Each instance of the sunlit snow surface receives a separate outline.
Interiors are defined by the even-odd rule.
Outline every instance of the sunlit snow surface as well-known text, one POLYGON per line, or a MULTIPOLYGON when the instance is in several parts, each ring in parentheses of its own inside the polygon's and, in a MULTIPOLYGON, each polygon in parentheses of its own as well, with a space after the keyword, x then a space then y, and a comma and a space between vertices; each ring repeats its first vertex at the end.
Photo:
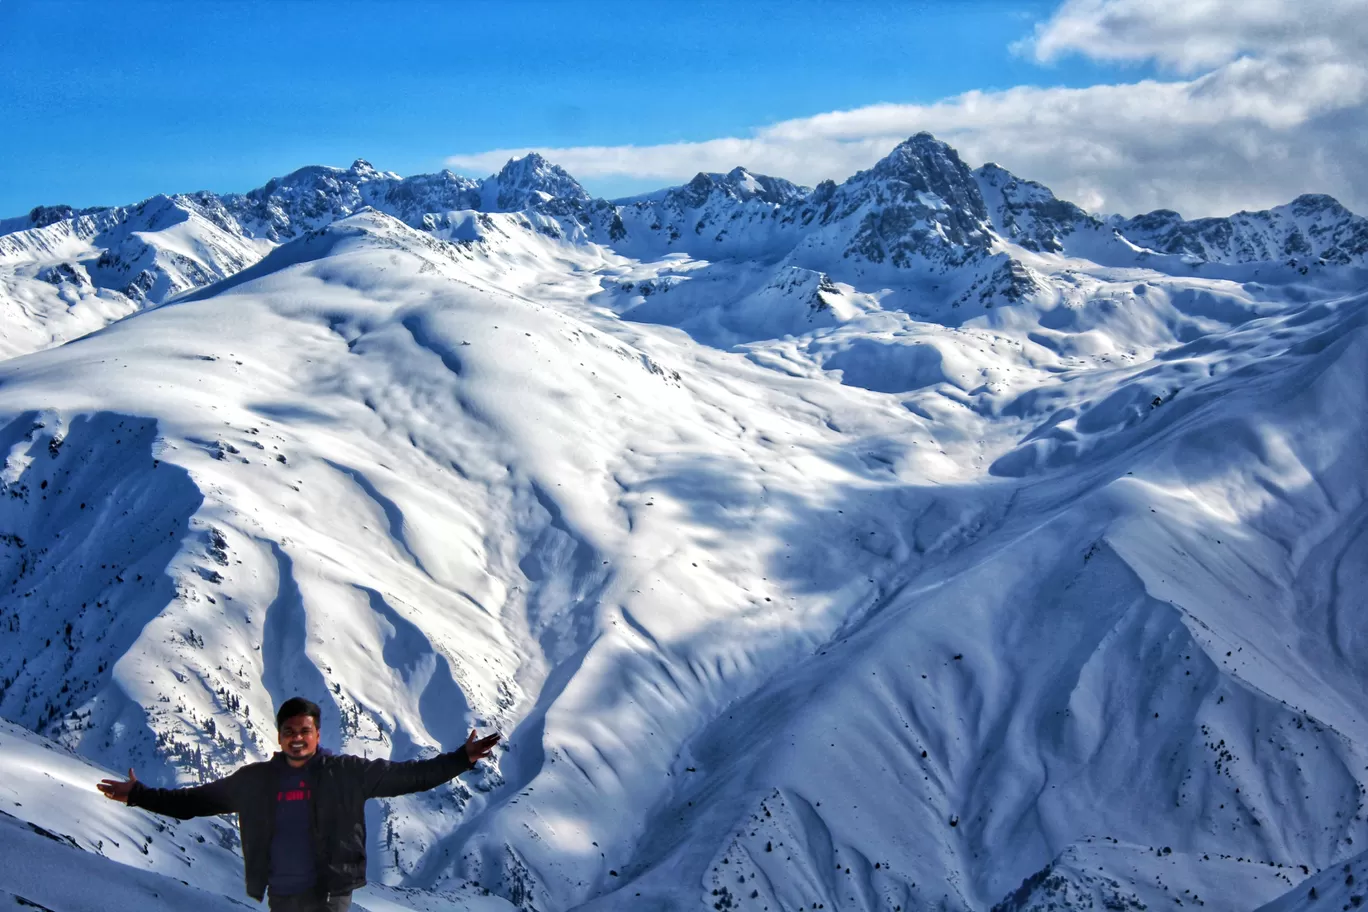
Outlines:
POLYGON ((637 256, 538 229, 534 215, 457 216, 427 234, 377 212, 361 212, 285 244, 227 280, 141 311, 77 341, 0 362, 3 453, 0 713, 77 751, 84 761, 9 727, 1 732, 0 840, 33 866, 0 874, 0 909, 47 865, 118 885, 98 907, 52 892, 50 908, 229 908, 243 893, 223 821, 174 824, 109 804, 92 790, 98 764, 158 784, 191 783, 271 754, 273 706, 296 692, 322 703, 325 745, 371 756, 413 757, 455 748, 473 726, 509 734, 493 764, 431 794, 371 803, 371 879, 367 909, 837 909, 1254 908, 1364 848, 1368 729, 1362 715, 1368 544, 1366 312, 1357 274, 1229 267, 1213 277, 1112 244, 1096 261, 1005 245, 1037 290, 1009 307, 919 310, 919 285, 867 280, 810 262, 637 256))

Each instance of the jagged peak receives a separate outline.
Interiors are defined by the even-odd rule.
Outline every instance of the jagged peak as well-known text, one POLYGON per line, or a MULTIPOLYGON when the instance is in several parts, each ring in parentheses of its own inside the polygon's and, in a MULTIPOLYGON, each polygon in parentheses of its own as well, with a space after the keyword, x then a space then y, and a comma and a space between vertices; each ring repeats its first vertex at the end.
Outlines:
POLYGON ((36 206, 29 212, 29 219, 34 227, 45 227, 54 223, 75 217, 78 213, 72 206, 62 204, 47 206, 36 206))
POLYGON ((551 162, 539 153, 532 151, 522 156, 511 158, 491 180, 498 188, 498 209, 508 210, 525 208, 528 203, 542 201, 549 198, 557 198, 586 201, 591 198, 574 177, 557 164, 551 162), (540 200, 531 200, 526 197, 530 193, 539 195, 540 200))
POLYGON ((534 150, 528 152, 522 156, 515 156, 506 164, 505 168, 515 163, 521 163, 528 167, 556 167, 546 158, 538 152, 534 150))
POLYGON ((967 213, 972 220, 987 220, 988 214, 982 193, 973 173, 961 159, 954 148, 929 133, 921 132, 900 143, 886 156, 869 169, 855 174, 841 186, 840 193, 847 194, 905 197, 917 199, 924 205, 942 205, 967 213), (927 202, 938 197, 941 203, 927 202))
POLYGON ((1131 226, 1144 227, 1174 226, 1184 224, 1205 224, 1224 221, 1241 216, 1266 216, 1272 213, 1289 213, 1296 216, 1307 216, 1327 214, 1341 218, 1359 218, 1356 214, 1343 205, 1336 197, 1321 193, 1307 193, 1298 196, 1290 202, 1264 209, 1254 210, 1242 210, 1229 216, 1212 216, 1187 219, 1176 210, 1163 208, 1129 217, 1115 217, 1113 221, 1122 222, 1131 226))
POLYGON ((307 165, 279 177, 274 177, 261 187, 250 191, 245 195, 252 196, 270 196, 279 190, 315 184, 321 179, 339 180, 347 178, 350 172, 334 166, 322 165, 307 165))
POLYGON ((834 180, 830 179, 825 179, 817 184, 811 193, 809 198, 812 203, 819 204, 825 203, 831 199, 838 190, 838 186, 834 180))
POLYGON ((926 160, 940 157, 947 158, 957 166, 966 168, 955 149, 929 132, 919 132, 900 143, 874 167, 887 163, 894 164, 914 160, 926 160))
POLYGON ((976 197, 980 194, 973 180, 973 174, 954 148, 926 132, 921 132, 900 143, 870 169, 859 172, 846 182, 847 186, 867 183, 871 180, 897 180, 919 185, 933 183, 947 190, 951 184, 962 187, 965 197, 976 197))
POLYGON ((156 209, 171 206, 175 206, 177 202, 176 198, 164 193, 157 193, 139 202, 134 208, 140 211, 151 209, 156 209))
POLYGON ((938 139, 935 135, 928 131, 919 131, 900 143, 899 147, 905 146, 922 147, 936 147, 951 148, 948 144, 943 141, 938 139))
POLYGON ((155 194, 132 207, 129 211, 130 216, 137 219, 142 230, 155 230, 183 221, 199 211, 199 207, 187 197, 181 196, 172 197, 166 194, 155 194))
POLYGON ((779 205, 804 197, 809 191, 785 179, 754 173, 742 166, 738 166, 727 172, 698 172, 688 183, 668 192, 687 207, 700 207, 713 192, 719 191, 726 196, 742 202, 758 199, 768 203, 779 205))
POLYGON ((1149 212, 1140 214, 1129 218, 1118 217, 1114 220, 1127 227, 1149 230, 1180 224, 1185 221, 1183 217, 1178 211, 1170 209, 1157 209, 1149 212))
POLYGON ((994 161, 985 163, 974 171, 975 175, 994 183, 1004 182, 1017 179, 1014 174, 994 161))
POLYGON ((536 151, 530 151, 524 155, 511 157, 500 170, 496 176, 501 179, 511 177, 536 174, 542 172, 546 172, 569 175, 561 168, 550 161, 536 151))
POLYGON ((442 185, 466 189, 478 188, 481 182, 445 169, 437 172, 413 175, 396 182, 396 186, 415 187, 430 187, 436 185, 442 185))
POLYGON ((1298 196, 1287 205, 1296 214, 1308 214, 1326 212, 1348 215, 1349 212, 1335 197, 1321 193, 1306 193, 1298 196))
POLYGON ((896 161, 911 158, 925 158, 939 156, 947 157, 957 163, 962 163, 956 149, 948 143, 937 138, 931 133, 923 131, 916 133, 894 147, 882 161, 896 161))
POLYGON ((363 179, 372 179, 382 177, 381 173, 375 169, 371 163, 361 158, 357 158, 352 164, 349 169, 349 173, 363 179))
POLYGON ((1011 184, 1015 184, 1045 190, 1053 197, 1053 192, 1045 185, 1040 182, 1021 177, 1003 166, 995 162, 988 162, 971 172, 985 185, 1001 188, 1011 184))

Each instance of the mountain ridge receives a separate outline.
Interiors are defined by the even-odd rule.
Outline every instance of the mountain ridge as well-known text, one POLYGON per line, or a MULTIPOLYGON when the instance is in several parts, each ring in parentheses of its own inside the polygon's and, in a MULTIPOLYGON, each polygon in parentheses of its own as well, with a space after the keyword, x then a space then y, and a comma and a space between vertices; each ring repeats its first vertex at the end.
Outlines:
POLYGON ((873 167, 838 184, 827 182, 812 190, 738 168, 726 174, 700 174, 691 181, 620 205, 593 198, 567 173, 536 153, 510 160, 499 173, 477 181, 446 172, 402 178, 359 159, 348 169, 309 165, 243 194, 196 193, 154 197, 133 206, 76 210, 66 206, 37 207, 26 216, 0 221, 0 263, 42 259, 57 224, 103 248, 103 275, 86 276, 94 286, 154 302, 232 274, 252 255, 242 248, 279 243, 371 205, 415 227, 434 227, 452 211, 542 212, 574 226, 568 233, 634 252, 675 247, 728 256, 795 256, 795 265, 831 265, 822 249, 838 245, 841 258, 904 268, 939 263, 940 269, 961 267, 987 253, 997 238, 1036 253, 1068 254, 1072 237, 1094 235, 1083 254, 1117 236, 1134 248, 1196 264, 1286 263, 1296 269, 1368 265, 1368 222, 1324 195, 1306 195, 1275 209, 1187 221, 1171 210, 1103 220, 990 162, 970 174, 950 146, 923 132, 900 144, 873 167), (202 218, 224 233, 206 243, 207 256, 160 250, 144 236, 158 229, 141 218, 149 207, 180 209, 186 218, 202 218), (828 226, 859 214, 860 222, 837 238, 808 236, 809 225, 828 226), (95 223, 138 240, 110 240, 88 226, 95 223))

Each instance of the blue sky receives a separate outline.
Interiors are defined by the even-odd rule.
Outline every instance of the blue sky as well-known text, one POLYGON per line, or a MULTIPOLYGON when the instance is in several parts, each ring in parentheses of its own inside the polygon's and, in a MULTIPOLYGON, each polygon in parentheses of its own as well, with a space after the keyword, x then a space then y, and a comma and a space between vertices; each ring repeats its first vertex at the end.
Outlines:
MULTIPOLYGON (((246 190, 307 163, 347 165, 357 156, 403 174, 439 170, 449 157, 506 149, 695 143, 721 136, 745 136, 768 124, 881 103, 926 104, 971 90, 993 91, 1020 85, 1082 86, 1149 75, 1151 64, 1065 54, 1045 63, 1009 48, 1057 10, 1055 0, 945 0, 941 2, 670 2, 666 0, 490 3, 216 2, 0 2, 0 174, 0 216, 18 214, 39 203, 126 204, 158 192, 246 190)), ((604 173, 581 177, 592 191, 612 195, 665 184, 668 177, 604 173)))

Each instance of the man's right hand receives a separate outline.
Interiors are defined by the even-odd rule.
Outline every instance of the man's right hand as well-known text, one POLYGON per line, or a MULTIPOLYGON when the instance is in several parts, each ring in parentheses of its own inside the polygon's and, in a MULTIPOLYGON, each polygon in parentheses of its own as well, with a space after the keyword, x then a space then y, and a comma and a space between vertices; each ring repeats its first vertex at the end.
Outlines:
POLYGON ((96 786, 108 799, 126 803, 134 785, 138 781, 133 769, 128 769, 128 781, 104 779, 96 786))

